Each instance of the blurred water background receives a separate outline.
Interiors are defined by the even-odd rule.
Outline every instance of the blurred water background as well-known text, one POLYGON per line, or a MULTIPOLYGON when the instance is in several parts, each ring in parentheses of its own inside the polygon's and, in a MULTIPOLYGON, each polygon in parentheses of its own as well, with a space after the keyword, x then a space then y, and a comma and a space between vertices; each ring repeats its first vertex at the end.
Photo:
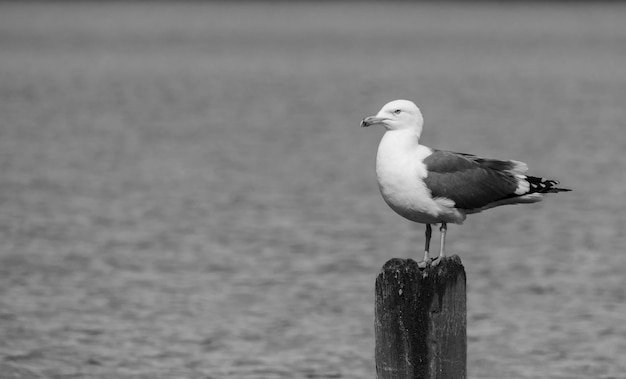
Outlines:
POLYGON ((557 178, 574 192, 554 196, 537 205, 504 207, 470 217, 463 227, 450 226, 447 251, 461 255, 468 274, 468 377, 490 379, 512 378, 623 378, 626 371, 626 180, 626 7, 618 3, 420 3, 162 2, 152 3, 17 2, 0 3, 0 378, 215 378, 374 378, 373 285, 380 267, 391 257, 421 257, 423 227, 401 219, 386 207, 378 192, 373 166, 381 130, 359 129, 359 121, 393 98, 409 98, 421 107, 426 120, 422 143, 439 148, 528 162, 533 174, 557 178))

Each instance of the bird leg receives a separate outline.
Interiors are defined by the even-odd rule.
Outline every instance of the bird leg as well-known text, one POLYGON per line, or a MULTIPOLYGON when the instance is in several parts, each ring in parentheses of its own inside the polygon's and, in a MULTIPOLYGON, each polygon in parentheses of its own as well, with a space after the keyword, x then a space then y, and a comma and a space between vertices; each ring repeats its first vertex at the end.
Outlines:
POLYGON ((434 260, 433 260, 431 265, 434 266, 438 265, 443 257, 445 257, 445 240, 447 228, 447 224, 446 222, 442 222, 440 229, 441 235, 440 252, 438 257, 434 260))
POLYGON ((445 240, 447 229, 447 224, 446 222, 442 222, 440 229, 441 234, 441 238, 440 251, 439 258, 441 258, 445 257, 445 240))
POLYGON ((418 263, 418 267, 422 268, 426 267, 430 260, 429 252, 431 236, 432 234, 432 228, 430 224, 426 224, 425 239, 425 246, 424 257, 423 261, 418 263))

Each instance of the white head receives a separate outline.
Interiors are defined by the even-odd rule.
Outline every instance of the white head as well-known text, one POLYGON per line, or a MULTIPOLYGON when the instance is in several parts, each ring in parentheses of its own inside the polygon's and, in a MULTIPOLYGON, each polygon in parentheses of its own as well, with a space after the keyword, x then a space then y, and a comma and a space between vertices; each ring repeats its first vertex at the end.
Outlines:
POLYGON ((382 125, 388 130, 393 130, 410 129, 415 130, 418 136, 421 134, 423 123, 423 117, 420 110, 412 101, 406 100, 394 100, 384 105, 380 111, 374 116, 370 116, 363 119, 361 123, 361 127, 367 127, 371 125, 382 125))

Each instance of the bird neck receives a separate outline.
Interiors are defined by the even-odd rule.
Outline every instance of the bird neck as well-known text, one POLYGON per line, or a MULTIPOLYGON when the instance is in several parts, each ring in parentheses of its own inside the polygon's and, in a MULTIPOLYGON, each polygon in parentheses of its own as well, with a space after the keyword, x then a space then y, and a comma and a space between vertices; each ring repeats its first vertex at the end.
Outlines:
POLYGON ((405 168, 412 163, 414 154, 420 150, 419 137, 414 130, 391 130, 386 132, 383 136, 380 142, 377 153, 377 173, 388 171, 393 171, 399 167, 405 168))
POLYGON ((419 145, 420 134, 421 130, 409 129, 399 129, 395 130, 391 130, 387 131, 383 137, 383 139, 387 145, 391 145, 397 149, 405 149, 414 148, 419 145))

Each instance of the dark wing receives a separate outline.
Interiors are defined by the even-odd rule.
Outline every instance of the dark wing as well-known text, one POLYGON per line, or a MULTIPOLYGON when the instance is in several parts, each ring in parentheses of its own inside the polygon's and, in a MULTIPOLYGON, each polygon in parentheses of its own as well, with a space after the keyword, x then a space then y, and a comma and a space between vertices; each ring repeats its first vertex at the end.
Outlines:
POLYGON ((453 200, 456 208, 471 210, 482 208, 492 203, 508 198, 516 196, 515 192, 518 186, 518 180, 513 173, 507 170, 514 170, 519 163, 514 161, 504 161, 482 158, 472 155, 439 150, 434 150, 432 154, 424 159, 428 174, 424 181, 427 187, 431 192, 433 198, 441 197, 453 200))

